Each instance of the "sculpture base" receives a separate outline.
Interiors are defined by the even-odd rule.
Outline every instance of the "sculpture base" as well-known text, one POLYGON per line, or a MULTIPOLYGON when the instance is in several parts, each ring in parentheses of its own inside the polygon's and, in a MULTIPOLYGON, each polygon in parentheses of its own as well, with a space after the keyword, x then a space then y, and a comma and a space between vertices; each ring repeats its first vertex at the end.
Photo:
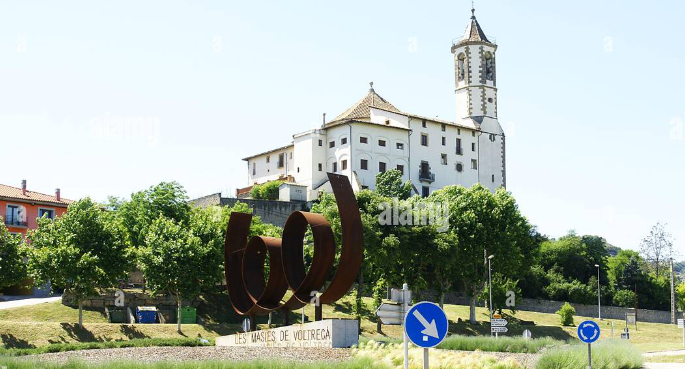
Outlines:
POLYGON ((261 330, 218 337, 215 340, 216 346, 241 346, 264 347, 309 347, 342 348, 350 347, 358 344, 359 334, 359 325, 357 320, 328 319, 324 320, 270 329, 261 330))

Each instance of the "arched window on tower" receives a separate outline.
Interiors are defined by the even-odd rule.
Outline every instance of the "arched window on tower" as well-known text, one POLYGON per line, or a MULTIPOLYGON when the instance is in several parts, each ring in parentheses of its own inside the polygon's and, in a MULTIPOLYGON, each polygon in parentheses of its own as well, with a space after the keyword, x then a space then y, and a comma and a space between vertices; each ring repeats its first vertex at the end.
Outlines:
POLYGON ((465 54, 461 53, 458 56, 458 81, 464 81, 465 77, 465 54))
POLYGON ((485 58, 485 68, 486 80, 493 81, 494 79, 494 60, 493 56, 490 52, 486 52, 484 56, 485 58))

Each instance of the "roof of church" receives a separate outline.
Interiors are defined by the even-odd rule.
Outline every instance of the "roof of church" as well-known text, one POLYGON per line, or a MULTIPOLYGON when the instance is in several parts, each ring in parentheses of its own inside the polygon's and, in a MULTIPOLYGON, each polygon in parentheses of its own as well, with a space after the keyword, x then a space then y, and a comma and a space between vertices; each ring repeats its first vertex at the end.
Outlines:
POLYGON ((401 113, 401 111, 374 91, 373 86, 373 82, 371 82, 369 91, 366 96, 353 105, 333 120, 325 124, 326 127, 343 120, 359 120, 370 119, 370 108, 377 108, 388 111, 397 113, 401 113))
POLYGON ((490 42, 477 21, 475 15, 475 9, 472 9, 472 14, 471 21, 467 27, 464 35, 461 42, 478 41, 491 43, 490 42))

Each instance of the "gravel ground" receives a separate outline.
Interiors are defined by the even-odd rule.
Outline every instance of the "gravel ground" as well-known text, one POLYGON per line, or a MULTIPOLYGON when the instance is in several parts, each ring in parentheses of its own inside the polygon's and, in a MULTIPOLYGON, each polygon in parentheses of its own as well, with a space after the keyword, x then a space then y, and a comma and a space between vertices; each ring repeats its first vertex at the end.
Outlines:
MULTIPOLYGON (((349 349, 311 348, 218 347, 210 346, 208 347, 147 347, 85 350, 43 354, 21 357, 22 360, 34 360, 64 363, 71 359, 82 360, 89 363, 99 363, 116 360, 128 360, 147 363, 163 361, 181 361, 214 360, 247 361, 258 359, 272 359, 294 361, 337 361, 349 359, 351 353, 349 349)), ((494 356, 499 359, 513 358, 523 366, 527 368, 533 368, 540 355, 534 354, 491 352, 483 352, 483 354, 494 356)), ((466 351, 461 351, 468 354, 472 352, 466 351)))
POLYGON ((312 348, 281 348, 249 347, 211 347, 146 347, 86 350, 44 354, 22 357, 23 359, 32 360, 50 361, 63 363, 71 359, 79 359, 91 363, 97 363, 114 360, 131 360, 141 362, 180 361, 213 360, 247 361, 258 359, 271 359, 295 361, 338 361, 350 358, 350 349, 312 348))

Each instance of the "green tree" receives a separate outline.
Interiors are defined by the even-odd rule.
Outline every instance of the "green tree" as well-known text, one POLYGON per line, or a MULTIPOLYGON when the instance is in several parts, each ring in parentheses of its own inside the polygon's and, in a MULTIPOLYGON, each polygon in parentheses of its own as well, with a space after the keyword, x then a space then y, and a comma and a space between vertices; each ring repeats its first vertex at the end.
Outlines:
POLYGON ((640 246, 640 253, 649 264, 652 271, 654 271, 656 278, 659 278, 667 269, 667 264, 673 256, 673 240, 671 234, 666 230, 666 224, 658 223, 652 227, 649 235, 642 240, 640 246))
POLYGON ((10 234, 5 225, 2 217, 0 217, 0 288, 8 287, 20 283, 27 275, 26 263, 23 261, 26 254, 26 249, 21 236, 10 234))
POLYGON ((250 192, 250 196, 255 199, 274 200, 279 200, 279 188, 283 181, 270 181, 263 184, 254 185, 250 192))
MULTIPOLYGON (((516 303, 520 302, 521 290, 518 286, 518 281, 505 277, 501 273, 492 274, 492 304, 493 311, 496 311, 501 314, 504 309, 509 309, 513 315, 516 311, 516 303)), ((480 297, 483 300, 489 305, 489 284, 483 291, 480 297)))
POLYGON ((613 302, 614 306, 627 307, 631 307, 635 306, 636 296, 634 292, 630 290, 619 290, 615 292, 613 298, 613 302))
POLYGON ((144 245, 149 226, 161 215, 176 222, 184 227, 188 226, 190 219, 190 207, 185 189, 178 182, 163 182, 148 189, 131 194, 131 201, 123 202, 119 199, 111 199, 109 206, 118 209, 117 214, 122 218, 122 223, 125 227, 130 244, 136 248, 144 245))
POLYGON ((131 264, 132 258, 124 236, 124 230, 120 222, 109 213, 101 210, 99 205, 86 198, 70 205, 66 214, 54 220, 44 218, 39 220, 38 227, 35 231, 29 233, 31 248, 28 264, 31 276, 39 283, 49 281, 53 284, 64 287, 66 293, 72 294, 77 298, 79 309, 79 327, 83 325, 82 310, 82 301, 85 297, 96 294, 100 289, 114 287, 120 278, 124 278, 131 264))
POLYGON ((485 288, 488 274, 487 255, 494 255, 491 266, 495 272, 507 276, 520 276, 530 265, 536 246, 533 229, 526 219, 520 212, 515 200, 511 194, 502 188, 493 193, 478 183, 469 189, 456 186, 449 186, 430 195, 443 203, 449 204, 449 232, 453 235, 456 243, 456 259, 459 263, 454 265, 463 288, 470 300, 470 321, 476 323, 475 307, 477 298, 485 288))
MULTIPOLYGON (((178 310, 178 332, 181 333, 182 305, 182 299, 191 299, 197 296, 203 288, 213 285, 219 276, 221 262, 220 239, 216 237, 214 229, 206 224, 208 220, 205 213, 199 212, 191 216, 190 228, 187 228, 173 220, 160 215, 150 226, 145 241, 145 246, 138 248, 138 262, 147 282, 147 286, 153 295, 170 294, 176 298, 178 310)), ((221 223, 219 218, 216 223, 221 223)))
POLYGON ((390 198, 397 198, 401 200, 408 199, 411 195, 412 189, 412 185, 410 181, 402 182, 402 172, 396 169, 392 169, 377 174, 375 182, 376 187, 376 191, 380 196, 390 198))

